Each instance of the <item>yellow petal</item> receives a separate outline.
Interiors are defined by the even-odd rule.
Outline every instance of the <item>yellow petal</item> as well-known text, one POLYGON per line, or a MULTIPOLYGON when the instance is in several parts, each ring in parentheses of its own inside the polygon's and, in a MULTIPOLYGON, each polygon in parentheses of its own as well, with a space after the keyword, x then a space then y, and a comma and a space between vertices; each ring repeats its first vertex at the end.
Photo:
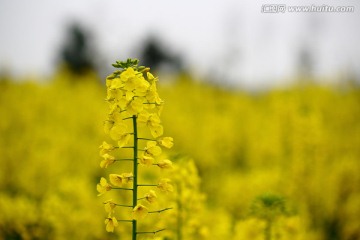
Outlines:
POLYGON ((148 209, 143 205, 142 204, 138 204, 133 210, 133 219, 136 219, 137 220, 145 218, 148 213, 148 209))
POLYGON ((150 129, 151 135, 155 138, 160 137, 163 133, 163 126, 161 125, 157 125, 155 126, 151 126, 150 129))
POLYGON ((158 143, 162 146, 168 148, 174 147, 173 146, 173 138, 171 137, 165 137, 160 140, 158 140, 158 143))
POLYGON ((129 134, 125 134, 124 136, 123 134, 120 138, 119 140, 118 138, 118 145, 120 148, 126 146, 129 142, 131 138, 131 135, 129 134))
POLYGON ((172 166, 172 161, 171 161, 167 159, 163 160, 156 164, 162 169, 172 169, 173 165, 172 166))
POLYGON ((117 123, 111 128, 110 132, 110 136, 113 140, 117 141, 121 139, 123 135, 127 134, 127 125, 126 125, 122 123, 117 123))
POLYGON ((114 174, 110 174, 109 177, 110 183, 114 185, 114 186, 121 187, 123 184, 123 177, 122 175, 114 174))

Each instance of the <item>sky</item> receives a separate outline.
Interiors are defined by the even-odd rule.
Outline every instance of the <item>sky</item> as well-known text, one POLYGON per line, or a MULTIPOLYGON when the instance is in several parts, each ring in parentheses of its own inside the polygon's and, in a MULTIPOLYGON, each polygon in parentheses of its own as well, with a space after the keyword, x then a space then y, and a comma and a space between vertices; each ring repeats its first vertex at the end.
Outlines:
POLYGON ((41 76, 48 76, 54 71, 58 54, 63 43, 67 27, 73 22, 79 22, 91 35, 97 50, 93 57, 109 63, 136 55, 146 37, 153 35, 160 39, 164 47, 173 53, 181 56, 189 69, 200 76, 219 78, 237 85, 247 86, 272 85, 281 84, 297 74, 300 49, 306 49, 310 54, 313 64, 313 74, 322 78, 334 77, 340 74, 354 74, 360 78, 360 2, 355 0, 338 1, 334 0, 242 0, 186 0, 180 1, 158 0, 135 0, 131 1, 115 0, 64 0, 60 1, 46 0, 0 0, 0 69, 4 69, 16 75, 37 74, 41 76), (261 12, 272 4, 290 6, 354 6, 354 12, 347 13, 331 12, 290 12, 286 9, 283 13, 261 12))

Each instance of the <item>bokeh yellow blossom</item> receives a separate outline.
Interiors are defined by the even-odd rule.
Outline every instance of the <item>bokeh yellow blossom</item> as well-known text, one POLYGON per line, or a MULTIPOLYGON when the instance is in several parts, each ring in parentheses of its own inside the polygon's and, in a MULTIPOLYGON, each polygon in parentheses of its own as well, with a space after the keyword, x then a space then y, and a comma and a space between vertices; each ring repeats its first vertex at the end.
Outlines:
POLYGON ((167 178, 164 178, 160 180, 157 186, 157 188, 161 190, 161 191, 168 192, 173 192, 173 186, 170 184, 171 180, 167 178))

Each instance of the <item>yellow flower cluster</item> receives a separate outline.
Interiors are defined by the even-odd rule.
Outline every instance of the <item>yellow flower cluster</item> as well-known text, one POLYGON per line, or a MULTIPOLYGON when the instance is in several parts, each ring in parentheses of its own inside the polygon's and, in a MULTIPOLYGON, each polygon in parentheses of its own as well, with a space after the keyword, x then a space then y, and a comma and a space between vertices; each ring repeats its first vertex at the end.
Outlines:
MULTIPOLYGON (((360 235, 360 137, 360 87, 352 82, 341 81, 340 85, 319 86, 305 81, 282 89, 271 89, 255 94, 233 89, 224 90, 204 81, 200 83, 187 75, 172 75, 179 81, 161 86, 162 79, 161 75, 157 84, 160 97, 166 102, 160 117, 166 137, 171 135, 184 152, 169 159, 174 162, 174 171, 162 170, 157 166, 139 165, 140 181, 158 184, 160 178, 171 178, 175 193, 165 195, 155 187, 139 187, 138 197, 148 197, 138 202, 149 208, 149 213, 137 226, 139 230, 151 231, 155 221, 157 229, 168 228, 160 235, 146 234, 138 235, 139 239, 184 239, 188 240, 215 239, 263 239, 267 221, 249 216, 249 208, 256 197, 269 192, 285 196, 296 216, 280 216, 272 226, 272 239, 311 240, 328 239, 331 234, 339 239, 358 239, 360 235), (183 153, 190 155, 195 161, 201 175, 183 162, 183 153), (159 214, 150 212, 166 206, 175 207, 170 211, 159 214), (183 219, 178 224, 178 211, 183 219), (150 190, 154 191, 157 198, 150 194, 150 190), (205 193, 209 200, 201 198, 205 193), (181 233, 180 238, 175 235, 181 233)), ((133 173, 131 162, 118 162, 119 157, 132 158, 132 149, 118 149, 118 145, 103 133, 101 126, 107 112, 106 91, 94 76, 77 75, 71 76, 59 70, 46 84, 41 84, 43 79, 35 79, 29 76, 19 79, 8 76, 0 79, 0 239, 131 239, 131 223, 119 221, 131 217, 133 208, 122 209, 117 204, 123 203, 131 205, 131 191, 111 190, 94 199, 95 184, 91 179, 104 177, 111 186, 109 174, 133 173), (97 206, 112 198, 114 203, 108 202, 109 209, 113 208, 118 224, 111 237, 105 230, 104 221, 109 212, 97 206), (106 152, 114 157, 116 161, 107 158, 110 164, 106 169, 97 167, 104 158, 98 156, 97 149, 89 146, 101 145, 104 140, 116 148, 104 146, 102 155, 106 152), (86 226, 90 231, 79 231, 79 226, 86 226)), ((139 129, 142 137, 152 137, 147 126, 139 129)), ((155 158, 154 163, 167 158, 165 150, 158 141, 163 153, 155 158)), ((139 142, 139 159, 146 145, 146 140, 139 142)), ((132 187, 133 179, 126 187, 132 187)), ((130 119, 128 129, 132 131, 130 119)))
MULTIPOLYGON (((105 202, 105 209, 108 215, 105 221, 107 232, 113 232, 115 227, 118 225, 118 221, 114 215, 116 206, 132 207, 132 221, 136 225, 136 220, 144 218, 149 212, 148 207, 138 203, 138 200, 143 199, 150 204, 156 201, 157 195, 155 191, 151 190, 142 197, 138 199, 137 194, 138 187, 145 186, 153 186, 162 191, 169 192, 174 191, 170 179, 164 178, 160 180, 158 184, 138 184, 138 164, 146 166, 156 166, 162 169, 172 169, 172 162, 167 159, 157 160, 162 153, 162 148, 171 148, 173 145, 173 138, 169 137, 162 137, 164 131, 160 119, 163 103, 158 94, 156 84, 158 79, 149 72, 149 68, 138 67, 133 60, 129 60, 121 66, 122 70, 116 71, 106 78, 107 95, 106 100, 109 104, 109 111, 108 116, 104 124, 104 132, 116 143, 114 144, 104 141, 100 147, 100 155, 103 159, 100 163, 100 168, 106 168, 118 161, 133 161, 133 172, 117 174, 113 173, 109 175, 109 184, 106 178, 101 178, 100 183, 96 186, 100 196, 101 195, 113 189, 126 190, 131 190, 133 193, 133 200, 131 205, 124 205, 118 204, 110 200, 105 202), (115 150, 124 148, 133 148, 133 158, 117 158, 115 150), (151 138, 138 136, 140 127, 144 127, 149 129, 149 133, 141 133, 145 135, 150 134, 151 138), (132 183, 132 187, 128 186, 132 183)), ((134 237, 136 233, 133 232, 134 237)))

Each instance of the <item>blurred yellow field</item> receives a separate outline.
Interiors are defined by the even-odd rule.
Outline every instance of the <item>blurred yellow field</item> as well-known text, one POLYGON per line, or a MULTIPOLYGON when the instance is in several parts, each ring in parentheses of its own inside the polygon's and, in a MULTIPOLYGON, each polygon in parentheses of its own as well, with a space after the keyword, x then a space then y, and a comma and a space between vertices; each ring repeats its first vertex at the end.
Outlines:
MULTIPOLYGON (((357 86, 330 87, 306 84, 254 93, 223 89, 178 75, 173 83, 161 84, 167 80, 162 78, 158 88, 165 105, 161 116, 165 134, 174 138, 174 146, 167 154, 175 166, 171 173, 175 187, 174 194, 164 194, 163 199, 174 209, 157 215, 152 222, 145 223, 145 228, 152 225, 161 227, 166 223, 166 230, 158 234, 142 235, 138 239, 248 239, 317 240, 334 239, 355 240, 360 238, 360 92, 357 86)), ((106 215, 103 204, 105 198, 97 196, 96 185, 110 170, 100 168, 99 146, 106 138, 103 127, 107 111, 105 86, 94 76, 77 77, 59 72, 50 83, 20 82, 5 80, 0 82, 0 239, 130 239, 131 230, 129 223, 120 223, 112 234, 105 231, 104 222, 106 215)), ((115 192, 114 197, 121 196, 115 192)))

